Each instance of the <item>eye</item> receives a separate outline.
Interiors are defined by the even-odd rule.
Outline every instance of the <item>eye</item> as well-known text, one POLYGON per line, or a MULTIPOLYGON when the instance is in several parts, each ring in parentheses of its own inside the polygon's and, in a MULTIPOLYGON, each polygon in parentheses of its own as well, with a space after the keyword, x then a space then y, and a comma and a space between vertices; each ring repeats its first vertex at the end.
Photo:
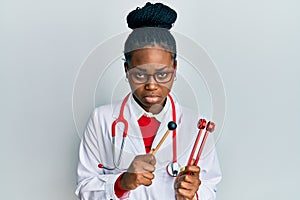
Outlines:
POLYGON ((167 76, 169 74, 166 72, 160 72, 162 73, 158 73, 157 76, 159 78, 163 78, 167 76))
POLYGON ((140 73, 136 73, 135 72, 134 77, 141 79, 141 78, 145 78, 145 74, 140 73))

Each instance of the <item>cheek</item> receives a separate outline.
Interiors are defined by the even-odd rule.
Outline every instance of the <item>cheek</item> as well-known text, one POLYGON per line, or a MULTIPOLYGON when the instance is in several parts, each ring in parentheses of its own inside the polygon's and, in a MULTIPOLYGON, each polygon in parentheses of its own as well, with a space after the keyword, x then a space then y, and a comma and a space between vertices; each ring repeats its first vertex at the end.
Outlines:
POLYGON ((165 86, 161 87, 161 92, 164 97, 168 97, 166 96, 168 95, 170 91, 170 87, 168 86, 165 86))
POLYGON ((167 87, 164 91, 165 96, 167 96, 171 90, 168 88, 167 87))
POLYGON ((136 88, 136 85, 134 83, 133 84, 129 78, 129 82, 128 80, 130 88, 132 89, 136 88))
POLYGON ((173 83, 174 82, 170 82, 170 83, 162 87, 162 90, 165 91, 170 91, 172 87, 173 83))
POLYGON ((131 91, 137 95, 143 90, 143 86, 130 83, 130 85, 131 91))

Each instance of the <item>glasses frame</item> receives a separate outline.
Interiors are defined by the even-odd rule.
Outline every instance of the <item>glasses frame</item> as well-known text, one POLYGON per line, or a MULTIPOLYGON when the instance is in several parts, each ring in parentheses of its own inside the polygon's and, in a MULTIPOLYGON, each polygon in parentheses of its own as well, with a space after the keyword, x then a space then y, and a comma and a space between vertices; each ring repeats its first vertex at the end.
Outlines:
POLYGON ((139 73, 145 75, 147 76, 147 78, 145 82, 135 82, 132 77, 132 75, 137 74, 139 74, 135 72, 130 72, 130 70, 127 71, 129 77, 132 82, 136 84, 144 84, 148 82, 150 78, 150 76, 152 76, 156 83, 161 84, 165 84, 171 81, 174 76, 174 73, 177 71, 173 68, 172 72, 164 72, 167 73, 171 74, 171 76, 169 80, 168 81, 164 81, 162 82, 157 80, 156 75, 158 74, 165 73, 163 72, 157 72, 152 74, 144 73, 139 73))

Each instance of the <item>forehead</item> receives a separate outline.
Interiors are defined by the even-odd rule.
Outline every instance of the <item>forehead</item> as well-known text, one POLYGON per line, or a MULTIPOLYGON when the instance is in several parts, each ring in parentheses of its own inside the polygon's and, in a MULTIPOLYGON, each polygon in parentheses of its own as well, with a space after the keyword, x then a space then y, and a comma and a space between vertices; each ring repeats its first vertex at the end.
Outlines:
POLYGON ((131 57, 131 61, 130 61, 132 66, 136 66, 140 65, 153 63, 167 66, 171 66, 173 62, 171 53, 165 50, 157 48, 142 48, 144 49, 139 49, 132 52, 131 57))

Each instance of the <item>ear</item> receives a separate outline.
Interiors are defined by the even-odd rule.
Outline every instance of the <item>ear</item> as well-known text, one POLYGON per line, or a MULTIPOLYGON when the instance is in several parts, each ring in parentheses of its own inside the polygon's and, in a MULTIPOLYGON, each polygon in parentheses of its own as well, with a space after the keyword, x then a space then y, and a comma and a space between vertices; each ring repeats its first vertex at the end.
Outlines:
POLYGON ((127 79, 128 77, 128 76, 127 72, 129 68, 128 62, 124 62, 124 68, 126 76, 127 79))
POLYGON ((127 73, 129 66, 127 61, 125 62, 124 63, 124 67, 125 73, 127 73))
POLYGON ((174 60, 173 65, 173 67, 176 71, 177 69, 177 60, 174 60))

